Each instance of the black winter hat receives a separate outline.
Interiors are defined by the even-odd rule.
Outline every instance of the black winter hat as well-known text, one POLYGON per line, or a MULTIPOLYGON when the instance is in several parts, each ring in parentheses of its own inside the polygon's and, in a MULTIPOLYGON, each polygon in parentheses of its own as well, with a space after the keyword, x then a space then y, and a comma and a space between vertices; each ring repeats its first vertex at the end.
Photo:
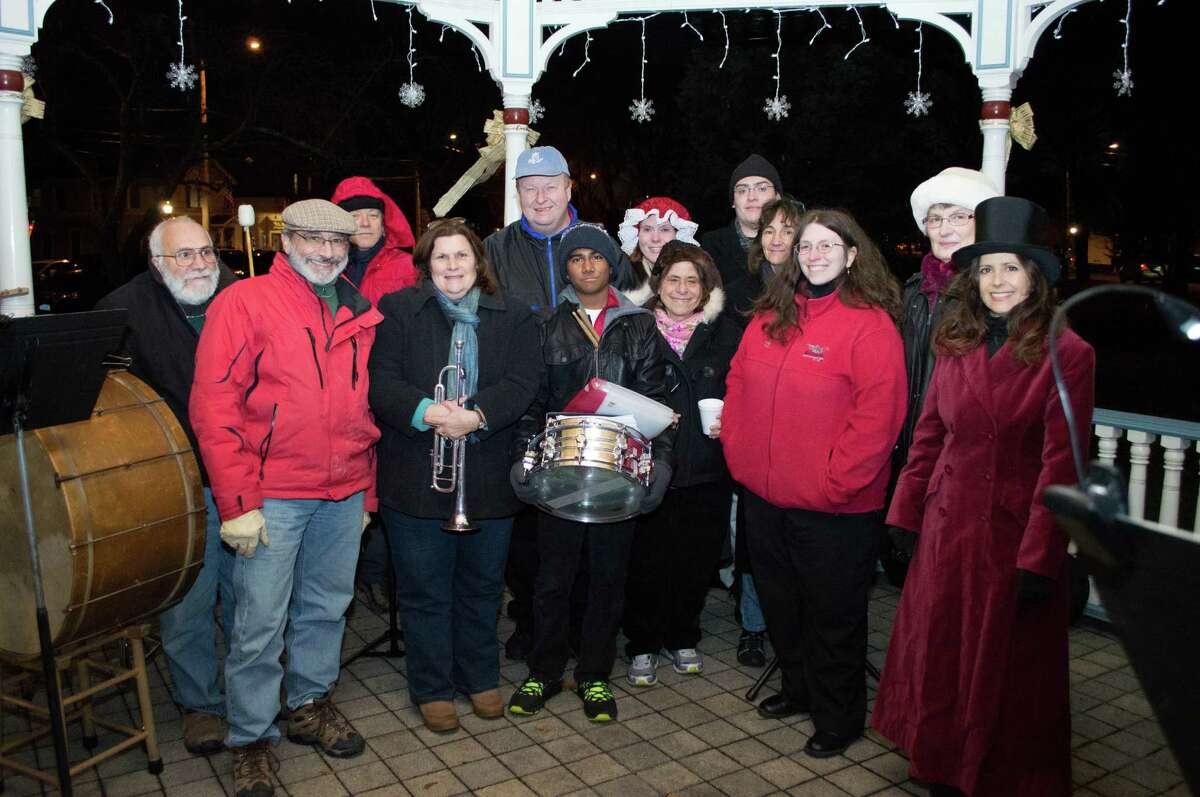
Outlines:
POLYGON ((780 176, 776 168, 761 155, 754 153, 749 156, 733 170, 729 183, 729 200, 732 206, 734 189, 738 181, 751 176, 761 176, 770 181, 778 194, 783 194, 783 188, 780 176))
POLYGON ((1042 207, 1026 199, 1010 196, 999 196, 979 202, 975 210, 975 243, 958 249, 952 256, 953 265, 959 269, 967 268, 973 260, 985 254, 1009 252, 1032 259, 1037 263, 1049 284, 1053 287, 1060 275, 1062 265, 1047 243, 1050 230, 1048 214, 1042 207))
POLYGON ((574 250, 582 248, 591 249, 603 255, 609 264, 610 285, 616 284, 621 262, 620 254, 615 242, 601 226, 588 223, 582 223, 566 231, 560 243, 557 255, 557 267, 562 279, 570 281, 567 275, 567 260, 574 250))
POLYGON ((383 212, 385 209, 383 200, 379 197, 364 195, 355 195, 342 200, 337 204, 348 212, 365 209, 373 209, 383 212))

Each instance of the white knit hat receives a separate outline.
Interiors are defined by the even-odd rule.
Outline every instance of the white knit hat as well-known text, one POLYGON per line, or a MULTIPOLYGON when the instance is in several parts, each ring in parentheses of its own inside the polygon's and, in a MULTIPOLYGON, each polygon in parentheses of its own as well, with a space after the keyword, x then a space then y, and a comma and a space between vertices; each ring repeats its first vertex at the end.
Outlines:
POLYGON ((1002 195, 992 180, 980 171, 959 167, 949 167, 919 185, 911 194, 911 206, 915 222, 920 230, 924 233, 925 229, 923 222, 931 206, 939 204, 956 205, 974 211, 977 205, 984 200, 1002 195))
POLYGON ((676 239, 690 244, 699 245, 694 237, 699 225, 692 221, 686 208, 675 200, 668 197, 651 197, 626 211, 618 230, 618 235, 622 250, 627 255, 632 255, 638 244, 638 228, 642 221, 653 216, 672 225, 676 231, 676 239))

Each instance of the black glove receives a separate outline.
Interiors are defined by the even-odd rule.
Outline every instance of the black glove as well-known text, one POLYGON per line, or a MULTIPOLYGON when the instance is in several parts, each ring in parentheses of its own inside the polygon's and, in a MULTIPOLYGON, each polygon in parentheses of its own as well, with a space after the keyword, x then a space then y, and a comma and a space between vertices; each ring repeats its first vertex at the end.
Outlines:
POLYGON ((536 503, 537 496, 537 492, 530 481, 525 480, 524 471, 524 466, 522 461, 517 461, 510 470, 509 478, 511 487, 519 500, 531 504, 536 503))
POLYGON ((895 526, 888 526, 887 531, 893 545, 893 555, 899 562, 910 562, 914 554, 918 539, 918 534, 895 526))
POLYGON ((1055 579, 1049 578, 1034 572, 1022 569, 1017 569, 1017 602, 1018 612, 1024 612, 1040 604, 1050 597, 1054 592, 1056 583, 1055 579))
POLYGON ((640 507, 640 513, 647 514, 658 508, 664 498, 673 476, 672 467, 663 461, 654 461, 650 482, 646 496, 642 500, 640 507))

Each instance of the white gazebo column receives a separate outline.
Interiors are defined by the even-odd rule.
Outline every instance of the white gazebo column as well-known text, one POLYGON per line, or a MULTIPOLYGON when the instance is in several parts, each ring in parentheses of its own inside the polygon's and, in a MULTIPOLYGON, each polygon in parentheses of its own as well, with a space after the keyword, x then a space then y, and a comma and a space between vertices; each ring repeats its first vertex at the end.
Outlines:
POLYGON ((1005 178, 1008 156, 1012 86, 1013 75, 1007 71, 999 74, 980 75, 979 79, 983 100, 979 123, 983 139, 981 171, 991 178, 1001 193, 1005 193, 1005 178))
POLYGON ((527 140, 530 120, 529 109, 532 85, 531 81, 505 81, 503 97, 504 107, 504 127, 506 160, 504 177, 505 181, 504 194, 505 198, 504 225, 512 223, 520 217, 520 212, 515 182, 515 173, 517 157, 527 148, 527 140))
POLYGON ((11 52, 23 46, 0 44, 0 101, 0 291, 22 288, 28 289, 27 294, 0 299, 0 314, 26 316, 35 314, 28 226, 28 214, 21 123, 24 81, 21 71, 21 57, 29 52, 29 45, 24 45, 24 53, 11 52))

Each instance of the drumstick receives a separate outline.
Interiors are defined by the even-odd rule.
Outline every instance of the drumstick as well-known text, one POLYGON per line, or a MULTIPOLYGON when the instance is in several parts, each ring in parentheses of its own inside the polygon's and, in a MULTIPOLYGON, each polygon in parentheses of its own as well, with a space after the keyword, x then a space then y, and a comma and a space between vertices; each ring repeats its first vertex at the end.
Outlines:
POLYGON ((574 311, 573 316, 579 324, 594 347, 598 348, 599 344, 599 336, 583 308, 579 308, 574 311))

